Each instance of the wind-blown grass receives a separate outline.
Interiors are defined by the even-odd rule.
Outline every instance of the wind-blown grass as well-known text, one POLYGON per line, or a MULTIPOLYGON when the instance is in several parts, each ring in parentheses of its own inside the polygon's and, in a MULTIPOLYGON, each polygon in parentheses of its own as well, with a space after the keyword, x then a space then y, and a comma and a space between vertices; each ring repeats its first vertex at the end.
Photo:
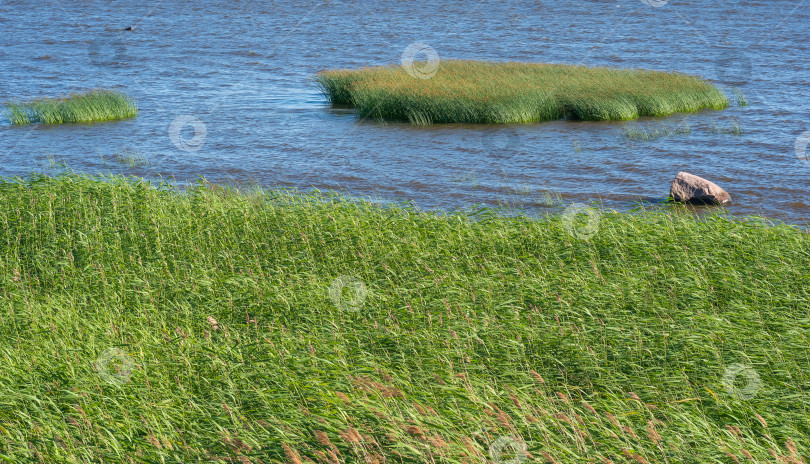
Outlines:
POLYGON ((76 93, 64 98, 45 98, 24 102, 5 102, 5 113, 11 123, 16 125, 35 124, 50 124, 94 122, 125 119, 137 116, 137 107, 133 100, 120 92, 109 90, 95 90, 84 93, 76 93))
POLYGON ((254 191, 240 194, 204 183, 181 194, 166 184, 156 188, 137 180, 85 178, 69 175, 0 182, 0 459, 10 462, 255 462, 504 463, 514 458, 508 446, 498 460, 495 456, 510 436, 527 444, 527 462, 592 463, 800 462, 810 451, 810 274, 810 236, 792 227, 710 216, 697 220, 685 214, 602 212, 596 232, 586 241, 573 237, 560 215, 537 220, 503 217, 486 212, 445 216, 321 195, 254 191), (105 378, 96 360, 111 347, 134 362, 132 373, 110 367, 105 378), (751 391, 743 373, 728 387, 722 380, 737 364, 750 366, 751 391), (328 290, 339 276, 353 276, 365 286, 347 285, 342 292, 328 290))
POLYGON ((320 72, 315 78, 332 104, 355 106, 361 116, 385 120, 409 121, 414 124, 447 123, 525 123, 567 118, 586 120, 628 120, 643 116, 664 116, 679 112, 691 112, 706 108, 722 109, 729 105, 727 97, 718 89, 700 78, 680 73, 517 62, 503 63, 472 61, 442 61, 434 77, 427 79, 414 78, 401 66, 373 67, 354 70, 331 70, 320 72))

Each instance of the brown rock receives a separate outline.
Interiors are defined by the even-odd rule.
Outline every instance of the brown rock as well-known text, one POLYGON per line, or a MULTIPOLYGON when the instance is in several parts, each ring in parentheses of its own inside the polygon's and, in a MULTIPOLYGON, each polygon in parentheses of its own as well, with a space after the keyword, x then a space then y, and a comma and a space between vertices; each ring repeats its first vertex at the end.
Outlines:
POLYGON ((670 195, 675 201, 699 204, 727 204, 731 203, 730 195, 724 190, 717 185, 705 179, 686 172, 679 172, 676 177, 671 186, 670 195))

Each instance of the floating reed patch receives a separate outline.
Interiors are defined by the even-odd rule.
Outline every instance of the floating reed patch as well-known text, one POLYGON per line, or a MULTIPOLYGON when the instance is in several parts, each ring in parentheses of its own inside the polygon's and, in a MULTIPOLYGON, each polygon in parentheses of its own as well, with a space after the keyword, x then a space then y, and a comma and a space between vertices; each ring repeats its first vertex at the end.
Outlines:
POLYGON ((47 98, 37 99, 25 102, 8 102, 4 104, 6 116, 13 125, 77 123, 94 122, 125 119, 135 117, 138 111, 135 102, 125 94, 115 91, 102 89, 81 93, 75 93, 63 98, 47 98))
POLYGON ((401 66, 370 67, 354 70, 329 70, 318 73, 316 79, 326 96, 333 104, 355 106, 361 116, 381 120, 408 121, 413 124, 450 123, 529 123, 563 118, 583 120, 629 120, 644 116, 664 116, 679 112, 692 112, 707 108, 724 109, 730 104, 724 93, 699 77, 671 72, 517 62, 502 63, 454 60, 441 62, 434 77, 423 79, 412 76, 401 66))

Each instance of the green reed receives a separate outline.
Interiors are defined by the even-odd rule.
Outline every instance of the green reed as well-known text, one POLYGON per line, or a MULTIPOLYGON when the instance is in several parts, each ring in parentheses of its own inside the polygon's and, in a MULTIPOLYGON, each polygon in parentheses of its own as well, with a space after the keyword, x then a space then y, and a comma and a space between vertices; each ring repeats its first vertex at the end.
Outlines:
POLYGON ((623 138, 629 140, 653 141, 662 138, 677 135, 685 135, 691 133, 691 128, 687 122, 683 121, 677 124, 667 123, 649 123, 645 124, 629 123, 624 126, 620 129, 620 133, 623 138))
POLYGON ((743 130, 738 120, 732 117, 729 121, 727 126, 718 126, 716 122, 712 122, 710 128, 711 133, 716 134, 721 134, 739 136, 743 136, 743 130))
POLYGON ((94 178, 69 175, 0 181, 0 436, 0 459, 7 462, 463 463, 492 462, 620 463, 799 462, 810 454, 810 279, 810 235, 795 227, 713 214, 697 219, 680 208, 624 214, 601 210, 577 216, 504 217, 485 209, 448 215, 421 212, 402 205, 386 207, 329 194, 225 189, 204 182, 187 189, 120 177, 94 178), (737 364, 751 369, 724 383, 737 364), (101 354, 120 349, 105 370, 101 354))
MULTIPOLYGON (((705 108, 722 109, 729 105, 728 99, 720 90, 698 77, 679 73, 516 62, 503 63, 452 60, 441 62, 434 75, 409 73, 403 66, 372 67, 353 70, 329 70, 318 73, 316 79, 325 95, 335 105, 354 105, 361 116, 375 119, 406 121, 419 125, 438 123, 525 123, 565 118, 585 120, 629 120, 644 116, 664 116, 679 112, 694 112, 705 108)), ((426 64, 414 63, 417 68, 426 64)))
POLYGON ((5 102, 5 113, 10 122, 15 125, 77 123, 117 120, 135 117, 138 111, 136 105, 132 99, 124 94, 116 91, 102 89, 81 93, 75 93, 63 98, 45 98, 22 102, 5 102))
POLYGON ((736 101, 737 105, 740 106, 744 107, 749 105, 747 98, 744 94, 741 89, 737 88, 733 88, 732 90, 734 94, 736 101))

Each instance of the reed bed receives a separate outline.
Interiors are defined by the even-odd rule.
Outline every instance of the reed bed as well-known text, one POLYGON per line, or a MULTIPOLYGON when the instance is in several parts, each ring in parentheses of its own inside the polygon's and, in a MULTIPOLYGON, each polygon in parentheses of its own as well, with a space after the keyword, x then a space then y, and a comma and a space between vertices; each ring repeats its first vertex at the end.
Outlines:
POLYGON ((5 113, 10 122, 15 125, 77 123, 96 122, 125 119, 135 117, 138 111, 135 102, 125 94, 116 91, 103 89, 80 93, 75 93, 63 98, 45 98, 22 102, 5 102, 5 113))
POLYGON ((560 215, 534 219, 502 216, 487 210, 438 216, 399 205, 386 207, 329 194, 255 190, 239 192, 203 182, 182 192, 167 184, 153 185, 137 179, 84 177, 69 175, 0 181, 0 289, 0 459, 9 462, 476 463, 614 463, 805 462, 810 452, 810 275, 810 236, 796 227, 710 215, 699 220, 678 210, 624 214, 601 210, 597 231, 586 240, 576 238, 560 215), (758 377, 723 381, 736 365, 747 365, 758 377), (99 360, 113 348, 121 359, 104 371, 99 360))
POLYGON ((692 112, 707 108, 722 109, 730 104, 724 93, 699 77, 670 72, 516 62, 502 63, 452 60, 441 62, 434 77, 424 79, 412 76, 401 66, 370 67, 354 70, 327 70, 317 74, 316 80, 329 100, 336 105, 350 105, 356 107, 360 116, 384 120, 407 121, 413 124, 450 123, 528 123, 564 118, 584 120, 629 120, 644 116, 664 116, 679 112, 692 112))

